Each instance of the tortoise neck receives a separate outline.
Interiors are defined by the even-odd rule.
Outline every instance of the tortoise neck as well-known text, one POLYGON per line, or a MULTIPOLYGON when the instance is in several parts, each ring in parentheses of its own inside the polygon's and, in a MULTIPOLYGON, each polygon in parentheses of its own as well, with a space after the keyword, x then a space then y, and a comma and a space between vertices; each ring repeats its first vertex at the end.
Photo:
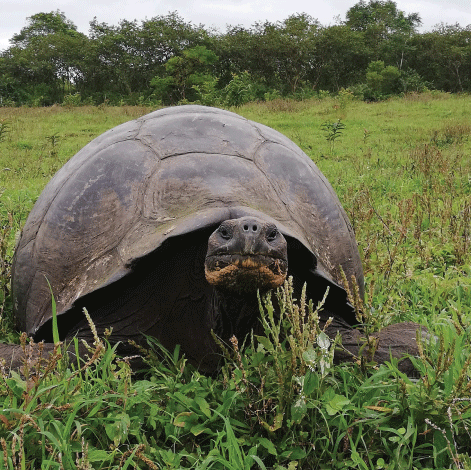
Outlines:
POLYGON ((245 337, 257 324, 260 317, 257 295, 256 293, 242 294, 238 294, 216 288, 212 297, 212 307, 211 309, 213 329, 214 333, 223 340, 228 341, 234 334, 241 343, 245 337))

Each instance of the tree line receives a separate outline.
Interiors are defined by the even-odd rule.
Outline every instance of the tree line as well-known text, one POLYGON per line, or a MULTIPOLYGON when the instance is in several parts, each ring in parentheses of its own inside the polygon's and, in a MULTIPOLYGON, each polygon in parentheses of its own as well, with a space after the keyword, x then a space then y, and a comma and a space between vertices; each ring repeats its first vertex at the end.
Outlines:
POLYGON ((418 13, 406 14, 391 0, 362 0, 347 11, 345 19, 334 25, 324 26, 316 19, 304 13, 290 16, 283 21, 254 23, 251 27, 231 26, 222 32, 184 21, 176 12, 139 22, 123 20, 116 26, 91 20, 88 35, 78 32, 76 26, 60 11, 35 14, 27 19, 27 25, 10 39, 10 47, 0 53, 0 105, 51 105, 55 103, 76 104, 84 103, 139 104, 151 103, 173 104, 185 102, 236 105, 253 100, 267 100, 286 96, 299 99, 346 90, 366 100, 378 100, 399 93, 436 89, 451 92, 471 92, 471 26, 439 25, 428 32, 418 33, 421 20, 418 13))

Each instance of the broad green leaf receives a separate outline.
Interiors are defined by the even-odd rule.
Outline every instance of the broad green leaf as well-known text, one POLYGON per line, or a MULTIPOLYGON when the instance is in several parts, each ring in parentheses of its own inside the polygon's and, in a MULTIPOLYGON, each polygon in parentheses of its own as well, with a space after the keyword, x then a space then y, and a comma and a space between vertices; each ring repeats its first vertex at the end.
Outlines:
POLYGON ((88 451, 88 460, 91 462, 95 462, 106 461, 110 456, 107 451, 96 449, 92 449, 88 451))
POLYGON ((317 343, 321 349, 326 350, 330 347, 331 341, 330 343, 330 339, 325 332, 321 331, 317 337, 317 343))
POLYGON ((308 366, 314 368, 317 362, 318 355, 314 348, 311 347, 304 351, 302 355, 304 360, 308 366))
POLYGON ((178 427, 184 427, 187 422, 192 421, 189 419, 193 414, 193 412, 180 412, 175 418, 173 424, 178 427))
POLYGON ((260 439, 259 437, 259 442, 264 448, 268 450, 269 453, 275 456, 279 455, 277 453, 277 451, 275 445, 269 440, 267 438, 261 437, 260 439))
POLYGON ((195 401, 198 405, 200 409, 204 414, 206 417, 211 418, 211 414, 210 407, 208 403, 203 397, 197 396, 195 397, 195 401))
POLYGON ((211 435, 215 434, 203 423, 200 423, 190 428, 190 432, 194 435, 197 436, 205 432, 211 435))
POLYGON ((291 459, 296 460, 304 458, 306 455, 306 451, 301 448, 297 447, 289 449, 288 449, 284 451, 281 455, 282 458, 287 459, 291 459))
POLYGON ((26 390, 26 382, 20 378, 20 376, 14 371, 12 371, 11 376, 12 374, 12 378, 6 379, 6 383, 13 393, 17 398, 21 398, 23 394, 26 390))
POLYGON ((319 380, 318 375, 314 372, 310 370, 308 370, 304 378, 303 391, 305 395, 306 396, 310 396, 318 386, 319 384, 319 380))
POLYGON ((292 404, 291 409, 291 419, 295 422, 300 423, 307 411, 307 407, 306 402, 304 397, 300 396, 299 396, 296 401, 292 404))
POLYGON ((279 413, 275 416, 273 425, 271 426, 267 423, 261 419, 261 423, 266 430, 270 432, 273 432, 281 428, 283 421, 283 413, 279 413))
POLYGON ((326 410, 328 414, 332 416, 341 411, 344 407, 350 403, 350 400, 345 397, 341 395, 335 394, 333 398, 327 403, 326 404, 326 410))
POLYGON ((105 430, 109 439, 111 439, 116 446, 121 443, 126 439, 128 434, 128 430, 130 426, 130 420, 129 416, 125 413, 120 413, 113 417, 116 420, 105 425, 105 430))
POLYGON ((267 337, 263 336, 256 336, 257 339, 259 343, 263 345, 265 349, 269 352, 273 352, 274 351, 274 347, 272 343, 267 337))

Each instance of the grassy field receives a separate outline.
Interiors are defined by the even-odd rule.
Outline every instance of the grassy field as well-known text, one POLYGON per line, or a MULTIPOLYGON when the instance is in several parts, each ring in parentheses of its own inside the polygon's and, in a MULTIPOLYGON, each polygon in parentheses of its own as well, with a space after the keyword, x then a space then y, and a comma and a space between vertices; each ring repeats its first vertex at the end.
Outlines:
MULTIPOLYGON (((471 468, 471 360, 470 349, 471 317, 471 97, 438 93, 408 96, 380 103, 358 102, 347 91, 336 98, 299 102, 278 100, 244 106, 233 111, 274 128, 291 138, 313 159, 333 185, 354 226, 366 273, 366 320, 373 330, 396 321, 412 320, 426 325, 439 339, 416 360, 421 378, 413 381, 402 375, 393 364, 379 367, 365 363, 320 367, 321 361, 329 361, 331 348, 296 337, 298 349, 277 342, 278 334, 267 316, 265 348, 233 354, 221 378, 202 377, 172 353, 163 365, 154 359, 146 380, 132 377, 128 364, 116 358, 106 343, 87 366, 63 366, 59 351, 26 382, 20 375, 1 373, 0 390, 3 410, 0 414, 0 468, 179 468, 250 469, 336 469, 471 468), (316 360, 307 359, 309 351, 315 351, 316 360)), ((109 128, 152 111, 141 107, 0 108, 0 332, 5 341, 19 338, 12 330, 9 290, 10 262, 15 240, 36 198, 53 174, 86 143, 109 128)), ((280 327, 292 335, 291 325, 287 320, 280 327)))

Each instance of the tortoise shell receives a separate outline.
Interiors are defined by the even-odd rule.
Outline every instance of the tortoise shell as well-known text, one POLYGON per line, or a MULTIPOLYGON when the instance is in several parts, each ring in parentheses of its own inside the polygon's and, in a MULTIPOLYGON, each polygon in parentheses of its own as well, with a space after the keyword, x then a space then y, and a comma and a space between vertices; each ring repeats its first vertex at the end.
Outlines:
POLYGON ((60 169, 43 191, 26 221, 14 258, 12 285, 15 312, 20 328, 39 339, 48 339, 52 314, 50 284, 56 303, 60 330, 64 338, 72 332, 86 335, 81 316, 82 307, 86 306, 99 329, 113 326, 115 338, 122 340, 142 333, 154 335, 170 348, 178 343, 189 357, 201 363, 201 352, 212 340, 208 330, 208 312, 212 287, 205 281, 203 262, 209 234, 224 220, 245 216, 255 216, 275 223, 288 241, 289 272, 312 286, 312 295, 322 298, 326 285, 332 288, 329 311, 353 324, 354 318, 344 292, 338 285, 340 280, 339 267, 363 289, 362 267, 352 227, 332 187, 311 159, 290 140, 275 130, 221 109, 193 105, 162 109, 111 129, 88 144, 60 169))

